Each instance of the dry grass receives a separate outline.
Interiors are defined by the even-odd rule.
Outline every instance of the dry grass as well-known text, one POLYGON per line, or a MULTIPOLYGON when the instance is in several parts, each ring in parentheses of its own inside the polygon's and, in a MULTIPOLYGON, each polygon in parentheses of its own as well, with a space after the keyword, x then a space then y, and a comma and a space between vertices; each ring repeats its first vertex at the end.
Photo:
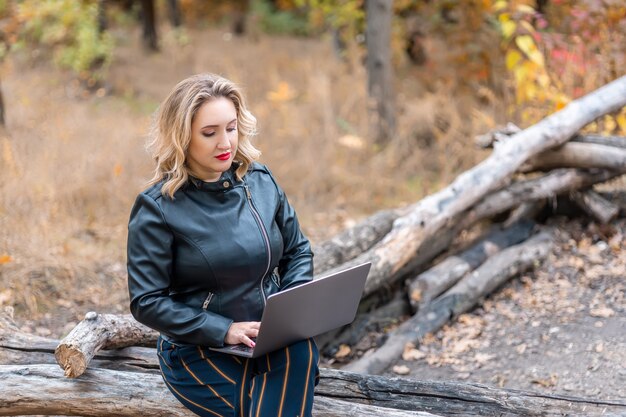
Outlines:
POLYGON ((361 66, 336 60, 328 42, 315 40, 261 37, 255 41, 244 38, 226 38, 218 29, 190 33, 190 44, 179 46, 172 34, 164 30, 162 54, 147 55, 139 49, 138 33, 119 32, 117 36, 126 43, 117 50, 108 81, 114 94, 103 97, 83 95, 70 76, 53 69, 47 64, 28 65, 18 58, 5 66, 2 81, 8 109, 8 131, 0 140, 0 255, 10 255, 11 261, 0 266, 0 304, 14 304, 19 316, 27 312, 34 318, 53 312, 75 321, 89 309, 126 312, 125 254, 126 222, 134 198, 150 175, 151 162, 143 147, 152 111, 177 81, 191 74, 204 71, 218 72, 242 84, 261 126, 257 146, 264 152, 262 160, 270 166, 296 207, 305 230, 315 242, 328 237, 357 218, 385 207, 394 207, 413 202, 447 184, 458 173, 476 163, 483 155, 473 147, 471 137, 492 127, 498 117, 498 102, 478 103, 469 93, 461 97, 451 84, 438 81, 431 70, 405 69, 399 78, 398 134, 383 152, 368 143, 366 75, 361 66))

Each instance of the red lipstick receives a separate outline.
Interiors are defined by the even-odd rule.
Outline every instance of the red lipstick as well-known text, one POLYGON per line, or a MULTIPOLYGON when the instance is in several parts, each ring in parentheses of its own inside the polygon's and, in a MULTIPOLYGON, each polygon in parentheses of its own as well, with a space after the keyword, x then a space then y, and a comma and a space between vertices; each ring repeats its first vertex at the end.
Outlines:
POLYGON ((215 157, 218 159, 222 161, 225 161, 229 159, 231 155, 230 151, 225 153, 221 154, 215 157))

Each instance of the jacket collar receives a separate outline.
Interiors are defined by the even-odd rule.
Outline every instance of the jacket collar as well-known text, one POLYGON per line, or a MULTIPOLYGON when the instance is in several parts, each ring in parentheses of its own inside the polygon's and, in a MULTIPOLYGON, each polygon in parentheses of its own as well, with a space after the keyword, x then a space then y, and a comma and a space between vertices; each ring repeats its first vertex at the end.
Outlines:
POLYGON ((200 179, 190 175, 189 178, 189 182, 196 188, 200 190, 207 191, 221 192, 231 189, 238 182, 236 178, 235 171, 239 166, 239 162, 235 161, 227 171, 223 172, 219 179, 213 182, 206 182, 200 179))

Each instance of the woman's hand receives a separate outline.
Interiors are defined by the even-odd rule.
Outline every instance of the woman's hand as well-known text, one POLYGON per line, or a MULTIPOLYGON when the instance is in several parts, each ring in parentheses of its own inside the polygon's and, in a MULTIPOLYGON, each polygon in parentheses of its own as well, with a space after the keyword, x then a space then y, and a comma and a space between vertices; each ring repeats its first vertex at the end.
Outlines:
POLYGON ((250 347, 254 347, 255 343, 250 338, 257 337, 260 326, 260 322, 233 322, 229 328, 225 338, 225 344, 240 344, 242 343, 250 347))

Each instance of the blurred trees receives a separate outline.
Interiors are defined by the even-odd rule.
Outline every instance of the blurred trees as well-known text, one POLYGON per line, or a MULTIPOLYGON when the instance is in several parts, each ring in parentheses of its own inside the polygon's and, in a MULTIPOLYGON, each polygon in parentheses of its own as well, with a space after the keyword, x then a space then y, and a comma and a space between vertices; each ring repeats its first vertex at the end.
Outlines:
MULTIPOLYGON (((143 23, 143 38, 147 48, 157 50, 160 16, 167 16, 174 27, 181 25, 203 27, 229 24, 234 33, 244 33, 247 23, 256 38, 260 32, 308 36, 333 36, 340 57, 351 65, 367 64, 371 73, 384 67, 389 75, 394 68, 406 74, 417 74, 411 68, 420 69, 429 85, 445 84, 473 90, 480 96, 488 95, 508 103, 509 115, 514 120, 529 123, 565 106, 569 101, 623 73, 626 62, 626 4, 621 0, 485 0, 469 2, 460 0, 388 0, 384 1, 346 0, 144 0, 138 2, 129 0, 0 0, 0 58, 13 50, 28 49, 32 59, 50 58, 61 67, 71 69, 89 87, 106 78, 106 68, 112 57, 115 42, 108 29, 118 25, 136 24, 139 18, 143 23), (389 30, 369 32, 365 8, 378 3, 393 7, 389 30), (389 33, 389 38, 375 45, 372 33, 389 33), (368 47, 377 50, 367 55, 368 47)), ((626 132, 626 112, 606 117, 597 127, 612 133, 626 132)), ((376 90, 383 80, 377 75, 378 82, 370 82, 370 90, 376 90)), ((393 122, 388 118, 387 127, 392 131, 393 122)), ((383 135, 378 131, 373 136, 380 139, 383 135)), ((385 92, 385 101, 394 97, 385 92)), ((388 107, 386 115, 394 114, 388 107)))

